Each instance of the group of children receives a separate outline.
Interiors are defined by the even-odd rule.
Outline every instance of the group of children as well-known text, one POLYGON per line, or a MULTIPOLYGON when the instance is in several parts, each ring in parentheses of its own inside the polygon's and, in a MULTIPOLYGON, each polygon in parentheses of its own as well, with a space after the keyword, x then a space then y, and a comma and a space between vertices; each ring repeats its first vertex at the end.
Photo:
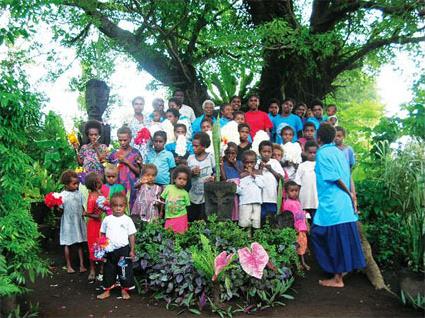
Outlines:
MULTIPOLYGON (((89 250, 90 266, 89 280, 95 280, 96 245, 100 237, 107 237, 109 244, 103 268, 103 283, 105 290, 98 298, 103 299, 109 297, 109 290, 116 286, 118 273, 123 298, 129 298, 128 289, 133 287, 131 261, 134 257, 136 224, 140 222, 151 222, 165 217, 165 227, 177 233, 184 233, 188 229, 190 222, 205 219, 205 205, 204 183, 214 180, 216 169, 220 169, 222 180, 237 183, 232 219, 244 228, 257 229, 271 216, 282 213, 291 213, 293 220, 293 225, 298 234, 298 253, 305 268, 309 268, 304 259, 307 244, 308 218, 313 218, 318 205, 315 170, 315 158, 318 147, 315 138, 318 123, 336 124, 336 114, 328 111, 329 119, 322 118, 316 108, 324 109, 321 103, 314 103, 311 117, 305 116, 307 109, 304 104, 304 114, 292 113, 293 100, 285 100, 282 105, 282 115, 279 115, 279 105, 277 100, 270 104, 270 114, 258 111, 258 97, 254 95, 248 99, 249 110, 245 113, 235 108, 233 101, 220 107, 221 115, 220 123, 223 127, 234 120, 239 134, 239 144, 232 142, 227 143, 222 160, 217 168, 211 149, 211 130, 216 119, 213 115, 214 105, 210 100, 203 103, 204 114, 191 122, 179 113, 183 106, 182 101, 175 98, 170 100, 168 110, 164 112, 163 105, 157 100, 149 120, 145 122, 139 97, 132 101, 135 113, 130 125, 121 127, 117 132, 119 148, 109 153, 107 147, 98 142, 102 125, 96 121, 88 121, 84 129, 89 142, 78 150, 77 159, 84 169, 86 175, 83 186, 89 191, 85 200, 79 189, 79 175, 70 169, 63 173, 61 180, 65 187, 62 193, 64 212, 61 221, 60 244, 65 246, 65 256, 68 272, 74 272, 70 261, 69 246, 87 241, 89 250), (135 130, 148 127, 152 133, 148 153, 142 154, 133 143, 135 130), (261 141, 256 149, 251 149, 255 143, 256 133, 262 129, 271 137, 261 141), (284 185, 282 196, 279 192, 279 183, 284 185), (167 125, 173 129, 172 136, 167 125), (279 197, 283 197, 283 202, 278 202, 279 197)), ((338 134, 334 141, 347 157, 351 167, 354 163, 354 155, 351 148, 344 145, 345 130, 336 126, 338 134)), ((80 272, 84 272, 83 251, 79 247, 80 272)), ((327 107, 336 111, 337 106, 327 107)))

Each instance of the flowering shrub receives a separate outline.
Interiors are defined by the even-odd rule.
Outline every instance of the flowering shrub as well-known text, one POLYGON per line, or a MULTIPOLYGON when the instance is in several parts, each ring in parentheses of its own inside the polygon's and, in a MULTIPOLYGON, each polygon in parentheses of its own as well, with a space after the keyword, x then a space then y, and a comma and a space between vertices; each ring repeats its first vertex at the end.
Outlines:
POLYGON ((138 276, 141 289, 154 295, 156 299, 164 300, 167 304, 167 308, 178 307, 198 314, 208 303, 211 310, 221 315, 224 307, 223 303, 231 300, 234 307, 227 306, 226 312, 230 313, 242 310, 248 312, 276 305, 283 305, 283 300, 292 297, 286 294, 293 281, 292 272, 298 269, 298 259, 295 248, 296 234, 293 229, 273 229, 269 227, 256 231, 252 245, 246 232, 230 221, 218 222, 214 217, 210 217, 208 222, 200 221, 194 222, 184 235, 176 235, 170 231, 165 231, 162 222, 142 225, 142 229, 137 233, 136 248, 140 261, 141 274, 138 276), (243 267, 249 268, 257 259, 262 259, 262 276, 255 270, 256 275, 251 276, 243 267), (247 257, 238 258, 238 251, 248 257, 250 262, 246 263, 247 257))

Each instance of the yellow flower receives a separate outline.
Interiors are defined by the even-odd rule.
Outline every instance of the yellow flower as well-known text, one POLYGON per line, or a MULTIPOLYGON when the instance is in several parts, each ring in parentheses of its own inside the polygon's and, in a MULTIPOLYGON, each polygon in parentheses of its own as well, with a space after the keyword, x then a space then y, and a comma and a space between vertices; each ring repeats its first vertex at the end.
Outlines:
POLYGON ((72 132, 67 135, 68 139, 68 141, 72 144, 79 144, 79 142, 76 134, 74 130, 72 132))
POLYGON ((84 172, 84 168, 79 166, 79 168, 78 166, 75 170, 76 173, 80 173, 84 172))

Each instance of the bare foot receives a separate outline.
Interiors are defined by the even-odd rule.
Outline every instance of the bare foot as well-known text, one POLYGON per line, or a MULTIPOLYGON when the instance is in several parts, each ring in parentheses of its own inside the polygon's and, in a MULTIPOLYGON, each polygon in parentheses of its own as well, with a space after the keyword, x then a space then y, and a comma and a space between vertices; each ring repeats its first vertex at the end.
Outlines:
POLYGON ((97 296, 97 300, 98 299, 102 300, 107 298, 110 297, 110 292, 108 291, 106 291, 101 294, 97 296))
POLYGON ((335 287, 340 288, 344 287, 344 284, 342 280, 337 280, 333 278, 334 279, 323 280, 319 280, 319 284, 322 286, 327 287, 335 287))
POLYGON ((87 272, 87 269, 84 267, 80 267, 79 272, 82 273, 87 272))
POLYGON ((126 300, 130 299, 130 296, 127 291, 123 289, 121 292, 122 297, 125 301, 126 300))
POLYGON ((74 273, 75 273, 75 270, 71 267, 67 267, 66 271, 67 269, 67 273, 71 273, 69 274, 74 273))
POLYGON ((96 277, 95 272, 90 272, 88 278, 89 281, 95 280, 96 277))

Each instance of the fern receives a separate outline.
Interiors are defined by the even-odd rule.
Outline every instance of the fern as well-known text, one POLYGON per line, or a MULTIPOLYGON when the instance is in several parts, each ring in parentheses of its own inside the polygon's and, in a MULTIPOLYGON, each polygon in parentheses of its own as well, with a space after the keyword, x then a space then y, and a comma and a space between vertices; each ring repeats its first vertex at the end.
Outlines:
POLYGON ((193 263, 195 268, 200 271, 204 273, 208 277, 212 277, 214 274, 214 262, 216 255, 216 253, 211 246, 209 239, 204 235, 200 233, 200 239, 202 246, 202 250, 199 250, 195 247, 191 249, 193 263))

